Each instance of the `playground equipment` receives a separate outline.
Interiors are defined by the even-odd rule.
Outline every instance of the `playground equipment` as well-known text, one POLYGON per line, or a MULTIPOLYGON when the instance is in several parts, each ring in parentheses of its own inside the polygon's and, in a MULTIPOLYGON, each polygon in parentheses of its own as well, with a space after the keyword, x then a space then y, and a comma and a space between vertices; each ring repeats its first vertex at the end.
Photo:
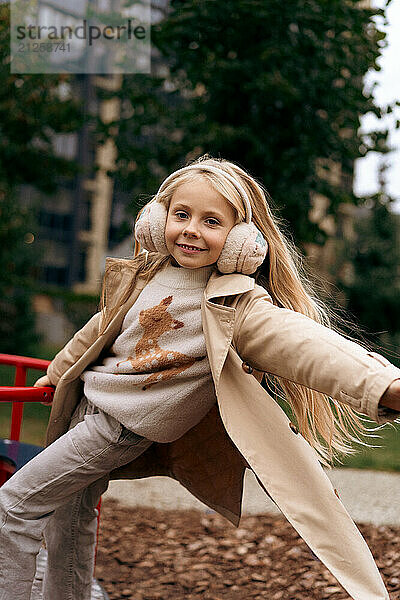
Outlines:
MULTIPOLYGON (((14 386, 0 386, 0 402, 11 402, 11 421, 9 438, 0 440, 0 486, 4 484, 13 474, 36 455, 42 451, 42 447, 21 442, 20 437, 24 406, 24 402, 51 402, 54 395, 54 387, 26 387, 26 380, 27 370, 32 369, 42 371, 46 370, 50 362, 46 360, 14 355, 0 354, 0 364, 14 366, 15 370, 14 386)), ((41 590, 44 570, 47 558, 47 551, 42 547, 37 558, 37 568, 35 580, 32 589, 31 600, 41 600, 42 596, 41 590)), ((109 600, 108 596, 94 577, 93 579, 91 600, 109 600)), ((97 532, 99 528, 100 500, 98 507, 98 521, 97 532)))

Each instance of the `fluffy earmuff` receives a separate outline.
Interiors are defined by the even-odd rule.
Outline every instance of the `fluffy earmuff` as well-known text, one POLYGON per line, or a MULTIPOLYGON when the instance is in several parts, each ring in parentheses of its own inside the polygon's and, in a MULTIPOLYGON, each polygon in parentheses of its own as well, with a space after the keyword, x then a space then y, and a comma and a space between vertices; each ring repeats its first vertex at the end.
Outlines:
POLYGON ((229 233, 216 265, 221 273, 231 273, 236 272, 246 274, 250 274, 254 273, 264 260, 266 256, 268 248, 266 240, 254 224, 242 222, 234 226, 229 233))
POLYGON ((159 202, 152 201, 146 205, 135 224, 134 233, 136 239, 144 249, 151 251, 156 251, 163 255, 169 254, 165 241, 165 231, 167 216, 167 210, 165 206, 159 202))

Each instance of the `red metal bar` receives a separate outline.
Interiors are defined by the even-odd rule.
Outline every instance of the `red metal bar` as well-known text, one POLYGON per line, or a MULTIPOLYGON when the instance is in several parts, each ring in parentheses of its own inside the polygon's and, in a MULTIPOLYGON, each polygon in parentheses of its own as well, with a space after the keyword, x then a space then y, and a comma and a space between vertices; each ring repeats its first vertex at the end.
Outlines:
MULTIPOLYGON (((10 439, 18 441, 20 438, 21 427, 22 423, 24 403, 13 403, 12 407, 11 426, 10 439)), ((16 364, 16 369, 14 386, 25 386, 26 382, 26 368, 22 363, 16 364)))
POLYGON ((0 364, 6 364, 15 366, 19 365, 24 366, 28 369, 46 370, 49 365, 51 361, 29 357, 20 356, 16 355, 2 354, 0 352, 0 364))
MULTIPOLYGON (((27 369, 46 370, 51 361, 15 355, 0 354, 0 364, 15 366, 16 368, 14 388, 8 387, 2 387, 2 392, 0 401, 4 401, 7 395, 14 395, 8 400, 13 402, 12 406, 11 423, 10 439, 14 441, 19 441, 23 416, 23 411, 25 399, 20 389, 25 387, 26 381, 26 375, 27 369)), ((25 388, 27 394, 26 401, 47 401, 48 396, 42 397, 40 391, 38 395, 32 393, 29 388, 25 388)), ((47 391, 47 394, 51 393, 47 391)))
POLYGON ((34 402, 50 402, 54 395, 54 387, 22 387, 0 386, 0 402, 11 402, 15 403, 34 402))

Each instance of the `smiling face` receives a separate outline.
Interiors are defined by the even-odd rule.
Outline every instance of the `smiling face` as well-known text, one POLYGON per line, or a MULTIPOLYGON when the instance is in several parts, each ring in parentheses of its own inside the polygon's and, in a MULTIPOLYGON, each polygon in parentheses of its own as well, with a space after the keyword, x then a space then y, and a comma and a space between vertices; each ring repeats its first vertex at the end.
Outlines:
POLYGON ((193 181, 184 183, 177 188, 172 196, 168 212, 165 233, 165 240, 167 248, 171 255, 180 266, 188 268, 198 268, 213 264, 218 260, 228 234, 236 222, 236 213, 232 205, 203 178, 199 177, 193 181))

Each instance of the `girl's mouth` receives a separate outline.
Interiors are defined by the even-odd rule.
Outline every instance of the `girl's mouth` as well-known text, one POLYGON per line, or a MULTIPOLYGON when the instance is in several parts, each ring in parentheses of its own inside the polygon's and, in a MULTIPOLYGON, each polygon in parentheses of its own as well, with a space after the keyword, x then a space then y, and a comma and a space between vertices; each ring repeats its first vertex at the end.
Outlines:
POLYGON ((205 250, 206 249, 197 248, 193 246, 182 244, 177 244, 178 247, 185 253, 193 254, 195 253, 199 253, 205 250))

